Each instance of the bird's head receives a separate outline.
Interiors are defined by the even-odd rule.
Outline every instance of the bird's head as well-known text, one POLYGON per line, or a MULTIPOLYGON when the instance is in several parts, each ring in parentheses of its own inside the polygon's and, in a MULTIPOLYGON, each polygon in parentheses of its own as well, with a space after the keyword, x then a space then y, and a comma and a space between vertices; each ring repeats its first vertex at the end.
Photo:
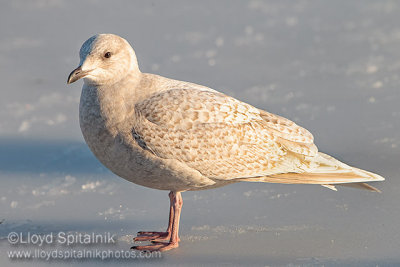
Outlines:
POLYGON ((139 71, 138 65, 135 53, 131 46, 125 39, 113 34, 98 34, 85 41, 80 50, 80 65, 70 73, 67 81, 68 85, 84 77, 84 82, 96 84, 112 84, 117 82, 122 79, 128 74, 133 71, 139 71))

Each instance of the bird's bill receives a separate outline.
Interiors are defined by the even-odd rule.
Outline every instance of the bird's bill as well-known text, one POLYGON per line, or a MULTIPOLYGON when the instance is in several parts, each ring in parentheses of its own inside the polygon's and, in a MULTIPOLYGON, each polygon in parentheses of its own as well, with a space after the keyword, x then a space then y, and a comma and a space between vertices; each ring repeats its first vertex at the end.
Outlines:
POLYGON ((70 84, 84 77, 88 74, 88 71, 83 71, 81 66, 78 67, 72 71, 68 77, 67 84, 70 84))

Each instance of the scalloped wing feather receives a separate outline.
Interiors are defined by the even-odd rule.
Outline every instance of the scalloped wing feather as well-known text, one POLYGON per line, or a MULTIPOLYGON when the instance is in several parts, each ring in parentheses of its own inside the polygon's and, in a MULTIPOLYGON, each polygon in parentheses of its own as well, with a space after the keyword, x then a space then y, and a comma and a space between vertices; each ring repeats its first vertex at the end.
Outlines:
POLYGON ((138 120, 135 126, 135 134, 138 134, 152 152, 162 158, 172 158, 183 162, 210 178, 227 180, 248 177, 256 177, 294 171, 298 172, 310 167, 308 161, 304 161, 304 155, 313 156, 317 154, 317 148, 312 142, 312 135, 307 131, 289 120, 257 109, 245 103, 220 93, 193 89, 172 89, 155 95, 137 104, 135 108, 138 120))

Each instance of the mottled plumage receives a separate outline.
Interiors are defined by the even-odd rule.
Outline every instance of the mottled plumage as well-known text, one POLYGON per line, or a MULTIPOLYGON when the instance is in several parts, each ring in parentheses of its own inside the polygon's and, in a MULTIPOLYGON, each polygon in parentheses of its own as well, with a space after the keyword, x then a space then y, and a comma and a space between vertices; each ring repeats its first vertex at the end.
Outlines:
POLYGON ((375 188, 361 183, 384 180, 381 176, 346 165, 325 154, 318 152, 311 133, 287 119, 264 111, 207 87, 187 82, 170 79, 152 74, 141 73, 133 50, 126 40, 113 34, 100 34, 92 37, 85 42, 80 51, 80 66, 69 75, 68 83, 84 78, 80 107, 80 124, 84 138, 96 157, 107 167, 119 176, 137 184, 156 189, 170 190, 171 208, 169 227, 166 233, 147 232, 139 234, 136 240, 152 240, 162 237, 169 237, 171 242, 150 246, 135 247, 139 249, 158 249, 165 250, 177 246, 178 239, 177 232, 181 203, 180 191, 199 190, 217 187, 240 181, 305 184, 320 184, 335 190, 334 184, 352 183, 370 190, 375 188))

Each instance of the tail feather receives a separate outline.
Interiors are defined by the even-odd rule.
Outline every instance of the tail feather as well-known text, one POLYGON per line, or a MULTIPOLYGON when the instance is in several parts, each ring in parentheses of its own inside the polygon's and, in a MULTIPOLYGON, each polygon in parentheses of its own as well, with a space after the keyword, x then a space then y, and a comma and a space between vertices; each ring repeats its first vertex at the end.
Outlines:
POLYGON ((366 183, 350 183, 346 184, 340 184, 337 186, 342 186, 355 188, 364 190, 368 190, 369 191, 381 193, 382 192, 378 189, 366 183))
POLYGON ((368 191, 381 193, 382 192, 378 189, 366 183, 345 183, 341 184, 331 185, 325 184, 321 184, 321 186, 325 187, 334 191, 338 191, 337 190, 336 186, 340 186, 347 187, 355 188, 364 190, 368 190, 368 191))
POLYGON ((336 185, 354 187, 379 192, 379 190, 365 183, 386 180, 381 176, 374 173, 349 166, 330 156, 323 153, 319 152, 317 156, 313 158, 309 168, 303 172, 293 172, 277 174, 267 176, 259 177, 245 178, 240 180, 247 181, 292 184, 319 184, 336 191, 336 185))

